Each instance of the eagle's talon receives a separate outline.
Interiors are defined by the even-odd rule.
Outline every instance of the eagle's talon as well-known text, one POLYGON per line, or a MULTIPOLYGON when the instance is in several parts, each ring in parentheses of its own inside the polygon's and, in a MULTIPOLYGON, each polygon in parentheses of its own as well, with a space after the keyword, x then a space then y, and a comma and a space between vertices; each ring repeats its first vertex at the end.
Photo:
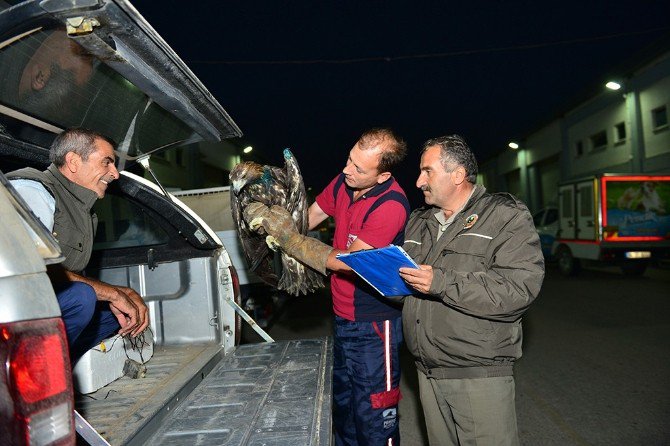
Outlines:
POLYGON ((266 238, 266 243, 271 250, 276 251, 280 248, 280 246, 276 239, 272 236, 268 235, 266 238))
POLYGON ((262 222, 263 218, 261 217, 255 217, 257 218, 253 218, 249 223, 249 228, 254 231, 257 231, 261 226, 262 228, 262 222))

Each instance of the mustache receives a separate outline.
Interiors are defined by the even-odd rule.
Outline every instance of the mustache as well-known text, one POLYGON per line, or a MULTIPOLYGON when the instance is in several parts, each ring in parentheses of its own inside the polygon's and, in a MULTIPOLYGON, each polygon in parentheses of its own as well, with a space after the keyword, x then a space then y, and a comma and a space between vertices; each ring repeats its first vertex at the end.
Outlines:
POLYGON ((426 191, 429 192, 431 191, 431 188, 427 185, 425 185, 420 187, 420 190, 426 192, 426 191))

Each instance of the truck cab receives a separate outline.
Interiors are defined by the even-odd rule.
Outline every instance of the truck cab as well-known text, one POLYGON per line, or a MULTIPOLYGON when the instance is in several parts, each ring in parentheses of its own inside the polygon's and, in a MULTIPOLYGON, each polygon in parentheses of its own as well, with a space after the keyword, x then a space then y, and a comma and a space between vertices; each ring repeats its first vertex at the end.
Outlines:
POLYGON ((116 157, 120 176, 94 208, 99 220, 93 253, 84 275, 135 289, 148 304, 151 323, 140 339, 113 339, 90 352, 104 358, 102 363, 94 359, 73 377, 58 305, 46 273, 47 264, 62 260, 57 242, 0 173, 0 216, 4 225, 0 243, 0 356, 6 366, 0 378, 0 436, 3 444, 75 444, 75 434, 91 444, 258 444, 274 440, 297 444, 329 444, 331 342, 328 338, 275 343, 265 332, 265 343, 239 346, 240 323, 244 320, 259 328, 240 307, 239 276, 220 236, 195 212, 164 188, 151 171, 152 158, 173 147, 188 150, 200 141, 217 141, 242 135, 240 129, 216 99, 130 3, 124 0, 0 1, 0 171, 6 172, 26 166, 43 170, 49 163, 49 144, 65 128, 82 127, 97 131, 117 142, 116 157), (144 368, 139 374, 98 378, 110 371, 104 360, 123 365, 130 356, 144 368))

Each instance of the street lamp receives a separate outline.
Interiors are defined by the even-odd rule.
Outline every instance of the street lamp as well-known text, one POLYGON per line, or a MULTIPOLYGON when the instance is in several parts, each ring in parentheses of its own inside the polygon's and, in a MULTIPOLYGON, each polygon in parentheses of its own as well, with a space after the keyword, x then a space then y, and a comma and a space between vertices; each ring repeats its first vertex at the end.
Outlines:
POLYGON ((513 142, 509 142, 508 146, 512 149, 515 150, 519 149, 519 144, 517 142, 511 141, 513 142))
POLYGON ((614 81, 610 81, 605 84, 605 87, 611 90, 616 91, 620 89, 621 88, 621 84, 618 82, 614 81))
POLYGON ((253 149, 253 147, 252 146, 248 146, 243 149, 243 153, 246 154, 250 153, 253 149))

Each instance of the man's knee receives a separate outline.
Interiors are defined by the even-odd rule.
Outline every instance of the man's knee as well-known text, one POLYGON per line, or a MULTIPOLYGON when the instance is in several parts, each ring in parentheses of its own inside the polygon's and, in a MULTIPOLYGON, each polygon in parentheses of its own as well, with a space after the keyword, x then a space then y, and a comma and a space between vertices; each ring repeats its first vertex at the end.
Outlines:
POLYGON ((95 291, 90 285, 82 282, 73 282, 65 289, 57 293, 57 297, 64 321, 75 321, 77 326, 85 327, 92 318, 96 308, 97 298, 95 291))

